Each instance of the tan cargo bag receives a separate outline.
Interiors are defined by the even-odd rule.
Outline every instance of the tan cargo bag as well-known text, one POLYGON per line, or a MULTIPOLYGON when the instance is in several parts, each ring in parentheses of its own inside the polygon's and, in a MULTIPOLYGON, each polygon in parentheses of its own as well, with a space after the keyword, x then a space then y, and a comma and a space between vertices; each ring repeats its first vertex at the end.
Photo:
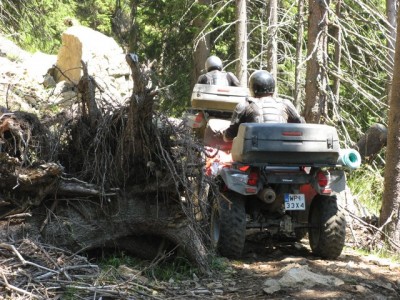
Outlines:
POLYGON ((248 88, 229 86, 222 86, 202 84, 196 84, 192 92, 191 102, 192 108, 206 110, 210 110, 225 111, 232 112, 238 103, 245 100, 248 95, 248 88))

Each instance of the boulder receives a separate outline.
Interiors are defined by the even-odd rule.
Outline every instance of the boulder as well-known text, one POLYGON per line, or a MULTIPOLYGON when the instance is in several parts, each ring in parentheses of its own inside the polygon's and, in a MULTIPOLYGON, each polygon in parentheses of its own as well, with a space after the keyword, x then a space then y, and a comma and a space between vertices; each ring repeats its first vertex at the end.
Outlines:
POLYGON ((30 56, 25 62, 24 64, 28 74, 33 80, 40 84, 44 83, 46 77, 54 66, 56 64, 57 56, 48 54, 38 51, 30 56))
POLYGON ((66 30, 62 35, 62 45, 58 51, 55 74, 55 82, 66 81, 75 85, 79 82, 83 74, 81 61, 85 63, 88 69, 88 75, 92 76, 96 81, 97 85, 105 92, 101 97, 107 96, 109 101, 119 103, 123 102, 125 97, 130 96, 133 83, 130 74, 130 69, 125 59, 125 55, 122 48, 117 44, 115 40, 99 32, 84 26, 78 25, 74 25, 66 30))

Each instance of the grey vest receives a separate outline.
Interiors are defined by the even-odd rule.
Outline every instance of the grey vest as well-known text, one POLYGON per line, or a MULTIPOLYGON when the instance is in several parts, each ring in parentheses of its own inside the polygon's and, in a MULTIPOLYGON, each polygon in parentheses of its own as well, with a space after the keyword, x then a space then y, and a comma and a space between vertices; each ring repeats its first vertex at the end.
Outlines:
POLYGON ((226 72, 218 71, 219 70, 216 70, 209 72, 206 74, 207 78, 207 83, 212 85, 229 86, 229 81, 228 81, 226 72))
POLYGON ((280 100, 272 97, 265 97, 257 99, 251 99, 251 103, 252 101, 258 109, 257 123, 287 123, 288 118, 287 113, 285 109, 286 107, 284 103, 280 100))

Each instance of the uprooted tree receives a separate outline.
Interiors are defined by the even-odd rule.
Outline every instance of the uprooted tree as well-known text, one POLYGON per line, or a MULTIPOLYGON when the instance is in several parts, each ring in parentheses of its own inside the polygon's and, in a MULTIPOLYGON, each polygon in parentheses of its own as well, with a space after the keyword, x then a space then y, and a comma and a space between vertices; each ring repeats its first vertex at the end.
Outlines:
POLYGON ((0 121, 0 177, 1 200, 0 213, 2 230, 0 236, 2 240, 18 240, 27 235, 53 245, 79 251, 108 247, 118 249, 153 258, 179 246, 202 271, 208 270, 207 253, 207 191, 209 186, 202 174, 202 146, 196 144, 185 124, 172 122, 165 116, 156 112, 154 106, 157 93, 152 77, 152 63, 140 64, 136 55, 128 54, 126 59, 131 69, 135 87, 128 104, 117 108, 95 99, 96 82, 87 72, 83 63, 83 76, 77 87, 81 95, 77 112, 72 114, 61 113, 43 123, 33 114, 3 111, 0 121))

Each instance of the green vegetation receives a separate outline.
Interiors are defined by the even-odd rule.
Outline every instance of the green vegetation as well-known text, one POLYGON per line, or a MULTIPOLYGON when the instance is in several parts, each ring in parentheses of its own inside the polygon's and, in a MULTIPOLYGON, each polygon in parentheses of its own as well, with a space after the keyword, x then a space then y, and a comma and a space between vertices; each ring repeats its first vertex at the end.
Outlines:
POLYGON ((363 248, 352 249, 355 251, 360 255, 364 256, 373 255, 377 257, 378 258, 386 259, 390 261, 392 263, 400 263, 400 254, 389 251, 387 247, 384 246, 380 248, 368 249, 361 249, 363 248))
POLYGON ((193 278, 193 274, 199 273, 197 268, 194 267, 186 258, 178 256, 173 259, 166 258, 157 263, 141 260, 131 256, 127 255, 123 252, 111 254, 101 260, 100 265, 104 271, 104 276, 110 277, 115 276, 119 267, 124 266, 141 272, 148 278, 153 278, 157 280, 166 281, 170 280, 171 278, 176 281, 191 278, 193 278))
MULTIPOLYGON (((157 263, 141 260, 126 254, 125 252, 106 253, 103 258, 98 262, 104 271, 103 277, 113 277, 118 275, 118 268, 124 266, 142 273, 145 277, 163 281, 167 281, 171 279, 178 281, 189 279, 193 279, 193 274, 200 274, 197 268, 190 262, 185 257, 177 256, 172 259, 165 258, 157 263)), ((223 257, 212 256, 210 265, 212 271, 221 272, 226 272, 230 265, 229 260, 223 257)))
POLYGON ((103 258, 100 260, 99 264, 102 266, 107 266, 115 268, 121 267, 119 266, 124 265, 131 267, 140 267, 142 263, 142 261, 135 258, 126 254, 125 252, 117 252, 113 253, 109 253, 105 254, 103 258))
POLYGON ((5 35, 10 37, 26 50, 33 52, 39 50, 46 53, 52 54, 57 52, 61 41, 61 34, 67 27, 64 21, 68 18, 75 16, 75 3, 70 1, 52 0, 40 1, 40 4, 36 1, 16 1, 6 0, 1 2, 2 9, 0 16, 0 27, 5 35))
POLYGON ((381 205, 383 190, 383 184, 384 180, 383 175, 383 169, 373 165, 365 164, 361 166, 361 168, 351 172, 348 177, 347 183, 350 189, 359 202, 365 206, 370 214, 374 214, 375 216, 379 216, 379 212, 381 205))

